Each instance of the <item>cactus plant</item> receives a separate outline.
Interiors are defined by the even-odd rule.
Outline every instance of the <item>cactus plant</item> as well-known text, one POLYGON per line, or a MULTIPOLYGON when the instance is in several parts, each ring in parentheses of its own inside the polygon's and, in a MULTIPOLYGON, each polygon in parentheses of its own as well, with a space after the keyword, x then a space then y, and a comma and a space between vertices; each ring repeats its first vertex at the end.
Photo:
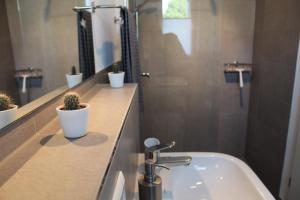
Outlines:
POLYGON ((115 63, 114 63, 112 67, 113 71, 114 74, 119 73, 121 70, 122 62, 120 61, 115 63))
POLYGON ((0 93, 0 111, 2 111, 10 109, 12 104, 13 104, 13 102, 11 98, 12 97, 10 97, 7 95, 3 93, 0 93))
POLYGON ((64 135, 67 138, 78 138, 83 136, 87 134, 88 123, 89 109, 90 108, 89 104, 85 103, 80 103, 79 96, 77 93, 73 92, 68 92, 64 97, 64 104, 57 107, 56 108, 60 123, 63 129, 64 135))
POLYGON ((79 95, 77 93, 73 92, 71 92, 67 93, 64 97, 64 110, 76 110, 81 108, 80 104, 79 95))
POLYGON ((77 74, 76 67, 74 66, 72 66, 71 71, 71 75, 76 75, 77 74))
POLYGON ((123 87, 124 83, 125 72, 123 71, 122 70, 123 66, 121 61, 114 63, 112 66, 113 71, 108 73, 108 76, 110 84, 112 88, 119 88, 123 87))

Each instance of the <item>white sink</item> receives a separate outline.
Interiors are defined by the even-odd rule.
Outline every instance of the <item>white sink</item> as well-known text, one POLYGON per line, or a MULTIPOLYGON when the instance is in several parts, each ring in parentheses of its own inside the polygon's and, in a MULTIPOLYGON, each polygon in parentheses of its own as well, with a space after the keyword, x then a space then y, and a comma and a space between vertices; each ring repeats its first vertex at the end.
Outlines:
POLYGON ((163 182, 163 194, 164 200, 242 200, 275 200, 275 199, 251 169, 242 161, 234 157, 228 155, 216 153, 162 153, 161 156, 191 156, 193 159, 191 165, 187 167, 182 166, 170 168, 171 170, 160 169, 158 173, 161 177, 163 182))

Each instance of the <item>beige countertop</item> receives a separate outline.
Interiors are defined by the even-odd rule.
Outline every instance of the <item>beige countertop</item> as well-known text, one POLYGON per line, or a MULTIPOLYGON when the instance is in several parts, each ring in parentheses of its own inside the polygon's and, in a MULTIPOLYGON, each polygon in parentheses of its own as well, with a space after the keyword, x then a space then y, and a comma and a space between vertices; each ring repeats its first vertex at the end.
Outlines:
POLYGON ((38 134, 15 152, 0 164, 0 199, 10 200, 11 199, 33 200, 37 199, 41 200, 46 199, 65 200, 69 199, 92 200, 96 198, 107 168, 127 113, 136 89, 136 84, 127 84, 124 88, 118 89, 112 89, 106 85, 96 85, 86 94, 90 97, 88 102, 91 106, 88 130, 88 135, 82 138, 70 140, 65 138, 60 129, 57 133, 49 131, 58 126, 58 122, 55 118, 42 133, 38 134))

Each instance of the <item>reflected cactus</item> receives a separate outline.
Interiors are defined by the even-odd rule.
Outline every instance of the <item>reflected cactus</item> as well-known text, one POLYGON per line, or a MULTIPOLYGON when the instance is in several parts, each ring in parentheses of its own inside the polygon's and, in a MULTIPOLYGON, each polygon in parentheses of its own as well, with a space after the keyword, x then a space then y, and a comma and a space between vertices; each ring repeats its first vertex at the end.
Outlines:
POLYGON ((76 75, 77 74, 76 67, 74 66, 72 66, 71 71, 71 75, 76 75))
POLYGON ((7 95, 3 93, 0 93, 0 111, 4 111, 10 109, 12 104, 13 104, 13 102, 11 98, 12 97, 10 97, 7 95))
POLYGON ((115 63, 114 63, 112 67, 113 71, 113 73, 119 73, 121 70, 122 62, 120 61, 115 63))
POLYGON ((67 93, 64 97, 64 109, 67 110, 75 110, 80 109, 80 104, 79 95, 77 93, 73 92, 71 92, 67 93))

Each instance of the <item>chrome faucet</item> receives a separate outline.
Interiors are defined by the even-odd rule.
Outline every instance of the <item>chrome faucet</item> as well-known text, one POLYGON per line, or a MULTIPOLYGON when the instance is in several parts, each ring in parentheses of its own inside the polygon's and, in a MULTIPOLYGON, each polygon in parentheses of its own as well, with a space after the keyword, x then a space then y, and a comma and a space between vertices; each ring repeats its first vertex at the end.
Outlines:
POLYGON ((182 166, 180 165, 188 166, 191 164, 192 158, 193 157, 187 156, 168 156, 164 157, 160 156, 160 151, 173 148, 177 142, 173 141, 171 143, 165 144, 161 144, 150 147, 145 149, 145 160, 150 159, 152 159, 155 163, 159 165, 164 164, 168 164, 174 166, 182 166))

